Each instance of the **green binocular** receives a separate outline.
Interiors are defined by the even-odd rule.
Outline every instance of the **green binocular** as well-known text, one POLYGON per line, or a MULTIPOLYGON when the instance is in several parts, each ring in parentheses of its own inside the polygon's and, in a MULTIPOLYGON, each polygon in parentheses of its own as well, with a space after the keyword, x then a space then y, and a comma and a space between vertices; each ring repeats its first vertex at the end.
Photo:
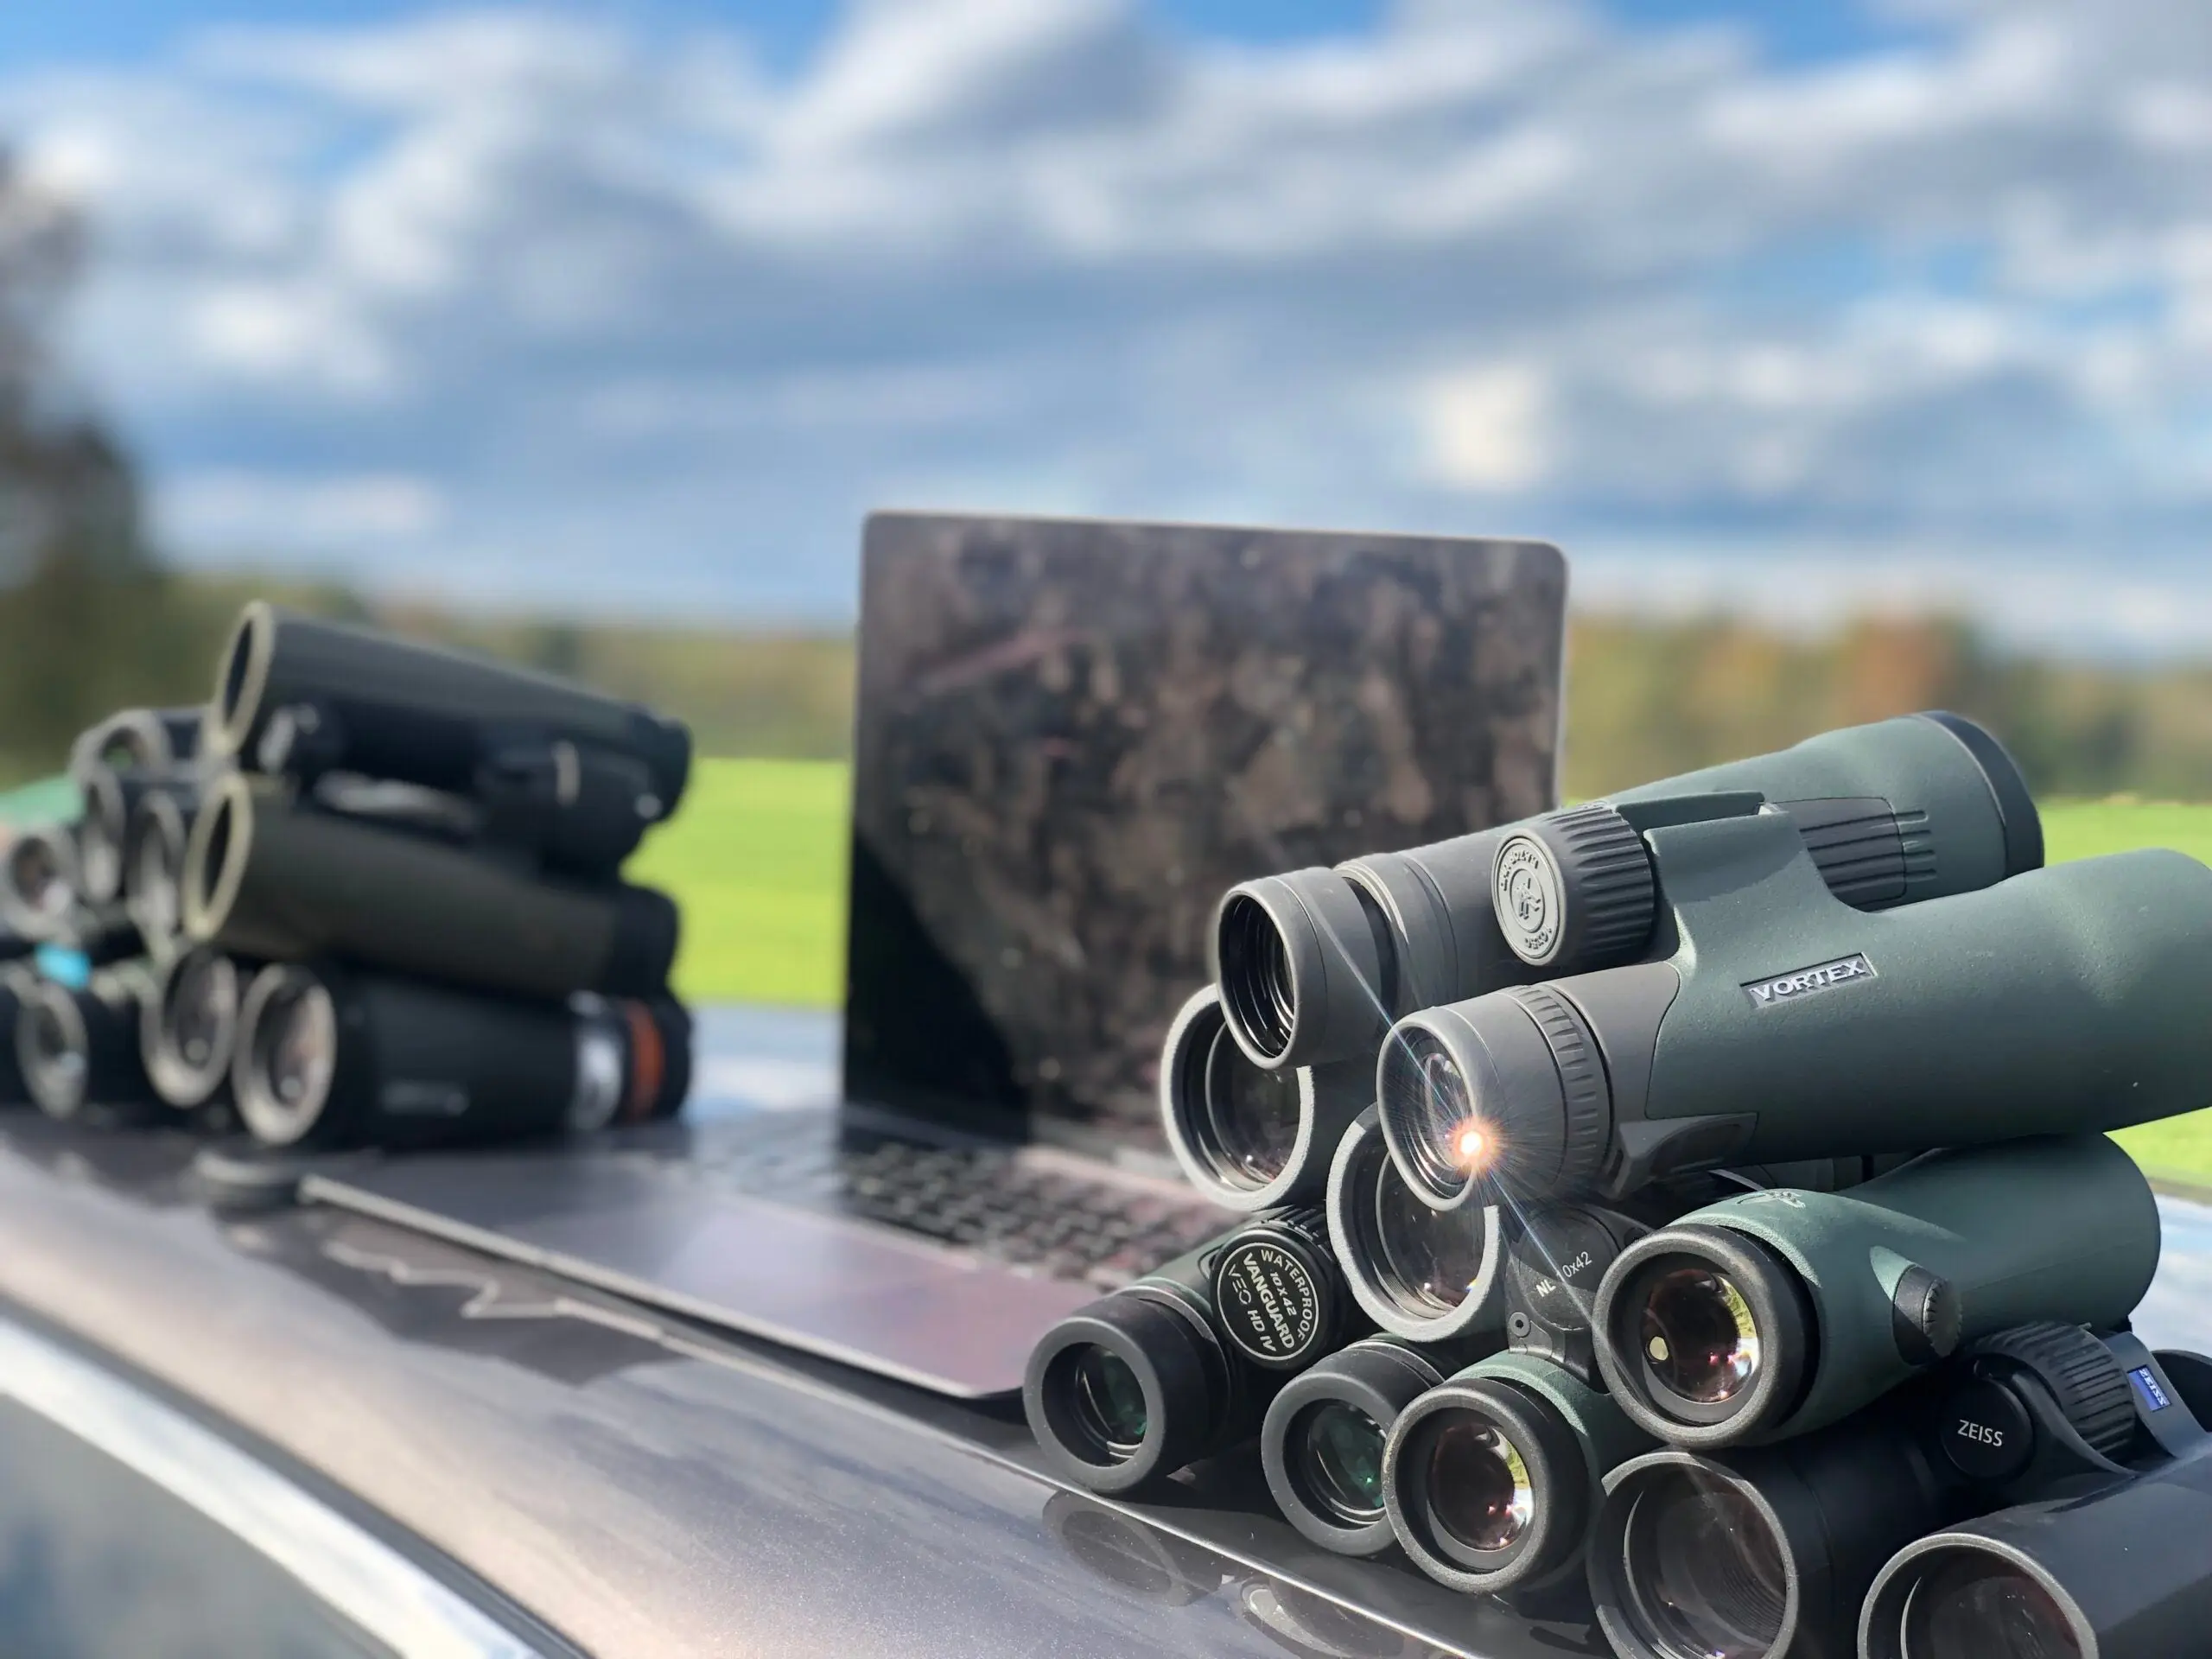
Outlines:
POLYGON ((2018 768, 1990 734, 1958 715, 1929 713, 1822 734, 1788 750, 1652 783, 1593 804, 1416 849, 1250 880, 1229 890, 1217 910, 1211 950, 1230 1033, 1255 1065, 1274 1068, 1372 1060, 1393 1018, 1506 987, 1669 953, 1654 859, 1637 832, 1727 802, 1738 811, 1776 803, 1819 879, 1841 905, 1874 910, 1984 887, 2043 863, 2041 823, 2018 768))
POLYGON ((1715 1165, 1903 1152, 2119 1128, 2187 1111, 2212 1102, 2212 1024, 2202 1014, 2212 982, 2212 869, 2175 851, 2136 851, 2031 872, 1986 889, 1868 914, 1836 899, 1787 816, 1764 809, 1649 830, 1668 905, 1669 958, 1491 994, 1409 1016, 1392 1030, 1377 1068, 1381 1125, 1400 1173, 1424 1200, 1447 1209, 1481 1194, 1542 1199, 1588 1191, 1624 1193, 1661 1174, 1715 1165))
POLYGON ((2158 1265, 2161 1225, 2149 1185, 2129 1157, 2105 1136, 2088 1134, 1929 1154, 1846 1192, 1783 1188, 1737 1195, 1692 1212, 1624 1248, 1598 1284, 1592 1324, 1598 1365, 1620 1408, 1654 1436, 1697 1449, 1786 1438, 1840 1420, 1974 1340, 2002 1329, 2043 1319, 2106 1329, 2121 1326, 2146 1292, 2158 1265))
POLYGON ((1381 1479, 1384 1503, 1395 1536, 1415 1564, 1437 1581, 1465 1592, 1531 1594, 1567 1580, 1579 1570, 1607 1472, 1653 1443, 1602 1389, 1549 1359, 1510 1351, 1478 1361, 1405 1406, 1395 1417, 1385 1446, 1381 1479))

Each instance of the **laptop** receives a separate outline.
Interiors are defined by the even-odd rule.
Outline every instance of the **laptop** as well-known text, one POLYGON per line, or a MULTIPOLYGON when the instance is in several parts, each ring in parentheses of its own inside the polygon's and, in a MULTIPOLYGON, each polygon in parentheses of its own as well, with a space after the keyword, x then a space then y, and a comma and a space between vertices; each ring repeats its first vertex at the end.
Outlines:
POLYGON ((1156 1093, 1159 1052, 1174 1010, 1207 976, 1205 942, 1218 894, 1249 876, 1437 840, 1547 809, 1554 801, 1567 572, 1558 550, 1539 543, 1035 518, 881 512, 867 521, 863 545, 842 1089, 825 1100, 731 1112, 696 1099, 684 1122, 571 1143, 371 1160, 310 1176, 305 1196, 404 1223, 689 1315, 970 1399, 1016 1392, 1030 1347, 1053 1320, 1236 1224, 1180 1180, 1164 1142, 1156 1093))

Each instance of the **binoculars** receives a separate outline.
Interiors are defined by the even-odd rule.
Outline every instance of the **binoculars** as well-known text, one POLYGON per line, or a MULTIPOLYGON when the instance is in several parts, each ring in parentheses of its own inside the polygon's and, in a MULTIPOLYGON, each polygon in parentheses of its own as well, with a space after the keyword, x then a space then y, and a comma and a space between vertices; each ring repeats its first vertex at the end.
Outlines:
POLYGON ((2135 851, 2029 873, 1986 889, 1866 914, 1834 899, 1785 815, 1765 809, 1648 831, 1669 900, 1671 958, 1493 993, 1402 1020, 1385 1043, 1376 1077, 1381 1125, 1401 1173, 1424 1200, 1446 1208, 1501 1190, 1529 1199, 1630 1191, 1658 1175, 1714 1165, 1919 1150, 2126 1126, 2190 1110, 2212 1099, 2212 1024, 2199 1018, 2200 988, 2212 981, 2212 870, 2178 852, 2135 851))
POLYGON ((1655 857, 1638 834, 1723 801, 1743 811, 1772 803, 1838 904, 1870 911, 1984 887, 2043 863, 2040 822, 2018 770, 1992 736, 1958 715, 1929 713, 1828 734, 1788 750, 1645 785, 1592 805, 1424 847, 1239 884, 1224 896, 1211 948, 1228 1027, 1249 1058, 1264 1069, 1373 1058, 1392 1020, 1514 985, 1589 971, 1666 951, 1655 857))
POLYGON ((204 785, 195 775, 171 774, 148 780, 130 804, 122 852, 122 889, 124 912, 151 948, 168 948, 183 931, 182 883, 191 822, 199 811, 204 785))
POLYGON ((82 798, 82 810, 76 834, 78 896, 94 907, 111 905, 123 896, 127 871, 130 828, 141 798, 171 783, 189 779, 199 747, 202 710, 192 709, 121 710, 81 734, 73 747, 68 771, 82 798))
POLYGON ((1893 1659, 2067 1659, 2196 1650, 2112 1642, 2112 1633, 2141 1613, 2166 1608, 2181 1580, 2203 1576, 2202 1549, 2178 1572, 2169 1530, 2118 1538, 2094 1520, 2082 1529, 2107 1580, 2092 1585, 2061 1548, 2050 1553, 2083 1593, 2101 1599, 2105 1642, 2075 1640, 2037 1575, 2005 1560, 2007 1534, 2041 1540, 2040 1518, 2075 1514, 2081 1494, 2154 1490, 2200 1467, 2204 1439, 2172 1379, 2209 1369, 2197 1356, 2152 1354, 2134 1337, 2047 1322, 2003 1332, 1877 1408, 1788 1442, 1713 1453, 1673 1447, 1632 1459, 1610 1473, 1589 1552, 1589 1584, 1599 1624, 1616 1652, 1630 1659, 1670 1659, 1684 1652, 1808 1656, 1858 1651, 1893 1659))
POLYGON ((184 934, 192 940, 263 960, 302 962, 333 958, 509 995, 561 998, 580 990, 650 998, 664 987, 678 944, 676 906, 658 891, 610 881, 588 885, 543 877, 501 860, 483 857, 438 834, 434 819, 373 816, 303 801, 283 783, 233 772, 213 785, 190 830, 182 881, 184 934))
POLYGON ((1682 1446, 1712 1448, 1800 1434, 1850 1414, 1965 1344, 2007 1327, 2044 1319, 2109 1330, 2122 1325, 2148 1288, 2158 1262, 2160 1221, 2149 1185, 2130 1158, 2102 1135, 2081 1135, 1929 1154, 1847 1192, 1824 1193, 1785 1187, 1741 1194, 1695 1211, 1630 1244, 1603 1274, 1592 1319, 1596 1358, 1613 1399, 1649 1433, 1682 1446))
POLYGON ((2200 1424, 2212 1421, 2212 1362, 2190 1353, 2137 1354, 2124 1386, 2142 1415, 2171 1438, 2176 1420, 2185 1420, 2189 1442, 2167 1459, 2079 1477, 2064 1489, 2005 1510, 1930 1533, 1904 1546, 1873 1578, 1856 1626, 1859 1659, 2180 1659, 2203 1652, 2212 1622, 2212 1574, 2205 1567, 2204 1525, 2212 1516, 2212 1458, 2200 1424))
POLYGON ((690 1084, 690 1020, 672 998, 610 999, 583 995, 567 1004, 486 995, 334 964, 270 963, 251 979, 238 1016, 231 1084, 239 1114, 257 1140, 271 1147, 332 1147, 368 1144, 399 1149, 587 1131, 665 1118, 679 1108, 690 1084))
POLYGON ((308 785, 329 773, 345 773, 418 785, 480 804, 490 838, 524 850, 544 867, 589 877, 612 873, 648 829, 676 810, 688 779, 691 747, 687 728, 646 709, 546 676, 254 603, 246 607, 225 649, 207 719, 205 748, 212 757, 308 785))
POLYGON ((1077 1485, 1099 1493, 1134 1492, 1257 1434, 1266 1408, 1284 1382, 1368 1329, 1338 1272, 1321 1214, 1310 1207, 1263 1213, 1061 1320, 1037 1344, 1027 1369, 1022 1402, 1031 1429, 1058 1471, 1077 1485))
POLYGON ((1118 1491, 1257 1435, 1260 1463, 1278 1509, 1315 1546, 1351 1557, 1400 1552, 1438 1583, 1536 1611, 1583 1584, 1606 1642, 1627 1659, 1949 1659, 2200 1653, 2212 1595, 2196 1519, 2212 1520, 2212 1359, 2148 1351, 2127 1327, 2158 1266, 2160 1217, 2146 1180, 2104 1132, 2212 1104, 2212 869, 2173 852, 2130 853, 2044 869, 2040 822, 2018 771, 1993 737, 1959 716, 1932 713, 1863 727, 1450 842, 1239 884, 1216 912, 1211 985, 1176 1015, 1162 1058, 1160 1097, 1169 1143, 1196 1186, 1264 1225, 1319 1198, 1341 1293, 1374 1336, 1348 1322, 1299 1369, 1236 1361, 1237 1334, 1306 1328, 1257 1295, 1227 1307, 1203 1253, 1077 1316, 1033 1358, 1027 1407, 1039 1436, 1083 1484, 1118 1491))

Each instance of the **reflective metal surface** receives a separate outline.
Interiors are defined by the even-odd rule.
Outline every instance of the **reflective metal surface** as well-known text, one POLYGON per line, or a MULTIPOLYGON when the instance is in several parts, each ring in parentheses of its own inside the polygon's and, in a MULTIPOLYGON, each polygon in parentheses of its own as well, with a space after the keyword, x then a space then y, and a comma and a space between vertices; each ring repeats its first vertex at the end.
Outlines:
MULTIPOLYGON (((580 1648, 600 1656, 729 1655, 1461 1655, 1500 1659, 1602 1653, 1592 1631, 1572 1619, 1537 1622, 1429 1584, 1402 1566, 1325 1556, 1269 1514, 1255 1462, 1224 1459, 1154 1505, 1102 1503, 1062 1491, 1042 1473, 1020 1420, 733 1338, 365 1217, 289 1209, 224 1220, 207 1211, 183 1176, 193 1147, 182 1135, 92 1135, 20 1112, 0 1119, 0 1296, 35 1327, 48 1321, 105 1355, 464 1593, 504 1597, 580 1648)), ((744 1014, 708 1020, 705 1116, 791 1102, 833 1065, 835 1021, 744 1014), (753 1072, 716 1052, 734 1038, 770 1062, 753 1072)), ((2208 1346, 2212 1212, 2168 1203, 2168 1264, 2140 1324, 2154 1344, 2208 1346)))
POLYGON ((35 1332, 2 1318, 0 1324, 0 1621, 10 1652, 41 1656, 279 1653, 310 1659, 374 1652, 469 1659, 535 1659, 545 1650, 513 1633, 401 1552, 178 1410, 35 1332))

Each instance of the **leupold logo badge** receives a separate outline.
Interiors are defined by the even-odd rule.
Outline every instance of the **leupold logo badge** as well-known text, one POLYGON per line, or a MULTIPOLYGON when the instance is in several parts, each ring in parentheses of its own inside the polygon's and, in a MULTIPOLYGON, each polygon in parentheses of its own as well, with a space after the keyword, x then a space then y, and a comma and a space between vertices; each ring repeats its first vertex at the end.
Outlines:
POLYGON ((1524 960, 1540 965, 1552 956, 1559 944, 1562 911, 1557 872, 1544 848, 1530 837, 1516 836, 1501 849, 1494 874, 1494 902, 1499 919, 1516 935, 1516 950, 1524 960))
POLYGON ((1801 1001, 1808 996, 1878 976, 1870 961, 1862 954, 1855 954, 1743 986, 1755 1007, 1771 1007, 1801 1001))

